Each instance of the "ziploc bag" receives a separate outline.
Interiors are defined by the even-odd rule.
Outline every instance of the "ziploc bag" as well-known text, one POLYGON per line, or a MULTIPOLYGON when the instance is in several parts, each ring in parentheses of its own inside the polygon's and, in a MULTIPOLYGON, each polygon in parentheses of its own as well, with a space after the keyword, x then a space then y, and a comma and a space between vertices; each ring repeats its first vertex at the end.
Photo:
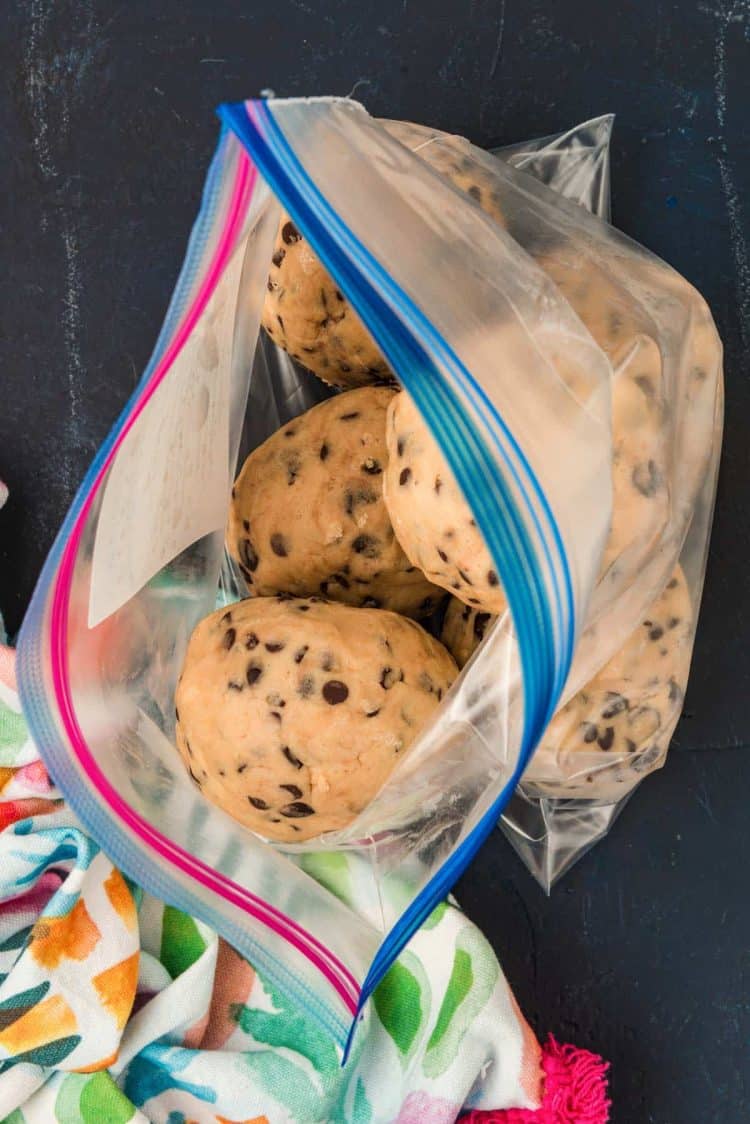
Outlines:
MULTIPOLYGON (((599 564, 610 516, 609 362, 553 285, 508 234, 348 100, 254 102, 222 110, 226 126, 207 179, 203 203, 162 331, 144 377, 87 474, 45 566, 22 632, 19 666, 24 708, 53 775, 83 822, 118 864, 149 890, 211 923, 276 984, 304 1004, 339 1041, 409 936, 449 889, 498 818, 560 696, 599 564), (505 675, 479 691, 469 669, 371 806, 345 832, 304 850, 269 846, 205 802, 189 781, 172 746, 174 687, 190 630, 214 606, 230 488, 246 414, 259 408, 253 374, 260 310, 280 201, 288 210, 364 320, 436 436, 485 536, 512 608, 513 622, 486 645, 505 675), (356 914, 306 871, 321 872, 336 852, 345 854, 368 906, 356 914), (510 369, 496 361, 500 344, 516 354, 534 394, 516 394, 510 369)), ((510 180, 503 205, 511 213, 517 189, 510 180)))

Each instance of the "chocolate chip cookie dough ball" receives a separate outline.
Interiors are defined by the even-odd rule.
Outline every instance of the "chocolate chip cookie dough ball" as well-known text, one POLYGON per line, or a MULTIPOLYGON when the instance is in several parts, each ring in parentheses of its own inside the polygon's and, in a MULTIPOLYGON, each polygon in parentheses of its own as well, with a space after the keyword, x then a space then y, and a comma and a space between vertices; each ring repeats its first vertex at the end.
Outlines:
MULTIPOLYGON (((280 221, 269 271, 262 323, 270 338, 329 385, 343 388, 393 382, 391 372, 377 345, 361 320, 288 215, 283 213, 280 221)), ((470 146, 464 139, 403 122, 382 122, 387 130, 453 183, 495 218, 501 218, 498 202, 481 168, 477 168, 468 153, 470 146)))
POLYGON ((523 787, 530 795, 568 798, 579 797, 613 803, 630 790, 644 775, 661 766, 678 718, 689 671, 692 630, 692 610, 684 573, 678 566, 667 586, 653 604, 648 615, 614 657, 553 718, 523 777, 523 787))
POLYGON ((462 493, 439 448, 422 419, 412 399, 402 390, 390 403, 386 431, 388 461, 384 476, 384 497, 395 533, 408 558, 435 584, 453 593, 464 603, 491 613, 500 613, 506 606, 506 599, 491 558, 462 493))
POLYGON ((318 595, 349 604, 391 610, 414 616, 428 615, 444 595, 408 559, 396 539, 384 501, 382 482, 387 457, 385 435, 387 409, 394 392, 388 388, 368 387, 338 395, 310 409, 271 436, 248 457, 234 485, 227 537, 229 550, 241 568, 251 595, 260 596, 284 592, 299 595, 318 595))
POLYGON ((212 614, 200 622, 191 637, 176 694, 176 744, 186 767, 206 797, 249 828, 277 841, 299 842, 348 825, 372 799, 438 705, 458 673, 454 662, 442 645, 412 621, 389 612, 353 608, 315 598, 302 599, 281 597, 248 599, 212 614))

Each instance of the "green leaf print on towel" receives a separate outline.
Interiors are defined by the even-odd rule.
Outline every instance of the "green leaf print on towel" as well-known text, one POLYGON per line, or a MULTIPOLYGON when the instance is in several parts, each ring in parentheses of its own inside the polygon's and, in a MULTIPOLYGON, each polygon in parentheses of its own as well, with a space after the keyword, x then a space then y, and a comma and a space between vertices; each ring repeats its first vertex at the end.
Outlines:
POLYGON ((455 1058, 462 1038, 492 995, 500 971, 491 946, 477 930, 467 929, 459 934, 450 979, 426 1050, 422 1068, 425 1075, 434 1078, 443 1073, 455 1058))
POLYGON ((431 996, 429 981, 420 962, 412 953, 405 951, 394 964, 374 992, 373 1001, 376 1013, 386 1031, 396 1046, 404 1063, 420 1037, 420 1033, 426 1026, 426 1019, 430 1008, 431 996))

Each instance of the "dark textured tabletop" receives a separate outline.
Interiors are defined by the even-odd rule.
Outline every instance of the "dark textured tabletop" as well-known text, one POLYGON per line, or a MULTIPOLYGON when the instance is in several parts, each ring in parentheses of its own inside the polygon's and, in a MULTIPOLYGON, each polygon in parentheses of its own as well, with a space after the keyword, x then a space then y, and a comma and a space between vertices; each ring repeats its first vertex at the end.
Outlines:
POLYGON ((4 189, 1 194, 0 473, 12 492, 0 519, 0 601, 11 632, 18 626, 44 556, 86 467, 138 378, 153 345, 179 266, 218 129, 213 107, 272 87, 278 95, 355 92, 373 113, 432 123, 488 146, 551 133, 604 111, 617 114, 612 156, 614 222, 681 270, 708 298, 724 341, 727 396, 725 445, 707 580, 686 708, 667 765, 635 794, 610 834, 545 898, 499 834, 489 841, 457 889, 461 902, 492 940, 521 1005, 538 1031, 589 1046, 611 1059, 614 1124, 739 1124, 750 1119, 750 833, 746 812, 750 787, 750 655, 748 651, 750 526, 750 133, 750 3, 746 0, 621 0, 557 3, 548 0, 352 0, 180 1, 5 0, 0 51, 4 189))

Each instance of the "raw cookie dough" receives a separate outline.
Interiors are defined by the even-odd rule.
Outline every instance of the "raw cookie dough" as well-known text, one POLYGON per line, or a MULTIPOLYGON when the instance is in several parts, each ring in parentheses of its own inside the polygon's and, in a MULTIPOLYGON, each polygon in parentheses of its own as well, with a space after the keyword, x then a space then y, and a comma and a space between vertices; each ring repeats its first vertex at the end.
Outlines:
POLYGON ((440 640, 451 654, 460 668, 466 664, 473 653, 488 633, 498 616, 464 603, 455 597, 451 597, 448 602, 441 630, 440 640))
POLYGON ((413 621, 382 610, 356 609, 315 598, 298 599, 281 596, 243 600, 200 621, 191 637, 175 698, 177 747, 190 774, 205 796, 246 826, 274 840, 297 842, 346 826, 368 804, 436 708, 458 673, 448 651, 413 621))
MULTIPOLYGON (((268 278, 262 323, 269 336, 301 363, 330 385, 345 388, 393 381, 389 368, 373 338, 287 214, 283 213, 279 224, 268 278)), ((418 155, 444 175, 495 218, 501 218, 498 203, 482 172, 467 153, 468 143, 462 138, 402 122, 383 122, 384 126, 407 147, 418 150, 418 155)))
POLYGON ((388 462, 384 476, 384 497, 395 533, 408 558, 434 583, 452 592, 464 602, 488 612, 500 613, 507 604, 496 570, 469 508, 437 444, 428 430, 409 395, 402 391, 390 403, 386 434, 388 450, 388 462))
POLYGON ((691 604, 684 573, 678 566, 664 591, 653 604, 647 616, 616 655, 554 716, 522 780, 523 789, 533 796, 594 799, 606 803, 617 801, 646 774, 661 766, 680 712, 689 670, 693 619, 691 604))
POLYGON ((412 616, 428 615, 444 595, 407 559, 394 534, 383 497, 382 484, 386 457, 385 427, 388 405, 395 392, 386 387, 366 387, 333 397, 307 411, 276 432, 248 456, 233 489, 227 537, 228 548, 242 570, 250 595, 261 596, 284 592, 302 596, 316 594, 353 605, 388 609, 412 616))
MULTIPOLYGON (((610 359, 613 367, 612 400, 613 453, 612 458, 612 521, 599 576, 616 578, 624 565, 640 565, 658 543, 669 518, 670 500, 665 396, 660 351, 623 298, 596 267, 586 262, 562 263, 550 258, 540 262, 610 359)), ((470 511, 438 447, 408 396, 403 392, 390 405, 387 432, 389 463, 384 483, 386 501, 396 534, 409 559, 423 570, 430 580, 455 594, 463 602, 487 612, 499 613, 506 603, 484 541, 475 526, 470 511)))

